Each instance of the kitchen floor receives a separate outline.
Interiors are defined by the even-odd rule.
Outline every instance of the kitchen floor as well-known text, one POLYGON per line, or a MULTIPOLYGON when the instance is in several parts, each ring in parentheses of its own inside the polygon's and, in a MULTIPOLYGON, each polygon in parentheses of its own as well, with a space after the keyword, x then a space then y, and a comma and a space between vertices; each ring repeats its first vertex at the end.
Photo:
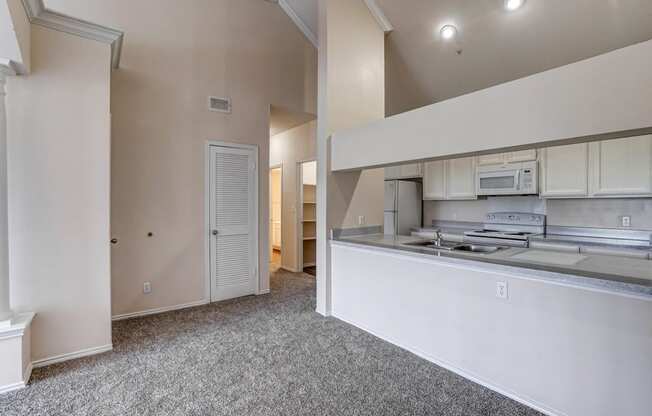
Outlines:
POLYGON ((315 313, 315 279, 305 274, 290 273, 281 269, 271 274, 271 294, 250 297, 142 318, 116 322, 113 329, 114 351, 35 370, 27 389, 0 396, 0 412, 3 416, 32 415, 358 415, 533 416, 539 413, 334 318, 325 318, 315 313))

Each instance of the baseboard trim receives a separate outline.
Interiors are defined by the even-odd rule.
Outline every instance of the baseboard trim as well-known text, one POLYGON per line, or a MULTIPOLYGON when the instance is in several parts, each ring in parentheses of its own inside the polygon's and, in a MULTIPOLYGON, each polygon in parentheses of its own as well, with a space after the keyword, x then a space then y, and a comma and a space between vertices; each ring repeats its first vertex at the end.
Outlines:
POLYGON ((18 383, 11 384, 3 386, 0 386, 0 394, 3 394, 22 389, 26 387, 26 383, 22 382, 18 382, 18 383))
POLYGON ((257 296, 268 294, 270 293, 270 289, 266 289, 264 290, 258 291, 257 296))
POLYGON ((376 337, 418 356, 428 361, 459 375, 464 378, 509 398, 548 416, 568 416, 567 414, 558 410, 550 408, 534 400, 517 395, 515 392, 502 388, 488 380, 483 379, 474 374, 442 360, 436 358, 415 348, 410 347, 381 334, 355 322, 337 315, 334 311, 331 316, 371 334, 376 337))
POLYGON ((209 303, 208 299, 182 304, 165 307, 151 309, 137 312, 114 315, 112 318, 112 321, 117 321, 141 317, 163 313, 173 311, 189 308, 205 305, 209 303))
POLYGON ((59 363, 71 360, 85 357, 103 353, 111 351, 113 348, 112 344, 107 344, 107 345, 81 350, 76 352, 68 353, 43 359, 32 361, 32 368, 40 368, 59 363))
POLYGON ((24 386, 27 386, 31 377, 31 375, 33 368, 33 363, 30 362, 24 370, 23 373, 24 377, 23 382, 24 386))

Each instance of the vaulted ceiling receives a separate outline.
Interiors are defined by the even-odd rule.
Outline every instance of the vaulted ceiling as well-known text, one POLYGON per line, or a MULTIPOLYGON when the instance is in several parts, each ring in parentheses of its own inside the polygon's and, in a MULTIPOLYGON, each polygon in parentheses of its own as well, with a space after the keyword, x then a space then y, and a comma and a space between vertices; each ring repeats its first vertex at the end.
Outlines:
POLYGON ((527 0, 522 8, 514 12, 507 12, 503 7, 503 0, 377 0, 378 4, 395 29, 387 38, 387 113, 393 114, 509 81, 571 63, 652 38, 652 0, 527 0), (445 42, 438 36, 441 25, 453 23, 459 30, 457 41, 445 42))
MULTIPOLYGON (((503 7, 504 0, 374 0, 395 29, 387 36, 387 100, 387 115, 394 114, 558 67, 652 38, 652 0, 527 0, 522 8, 514 12, 507 12, 503 7), (438 36, 441 25, 453 23, 459 31, 456 41, 445 42, 438 36)), ((278 3, 315 46, 318 33, 318 0, 270 0, 278 3)), ((65 0, 44 0, 47 6, 66 13, 68 8, 78 14, 84 11, 82 7, 68 7, 72 3, 78 6, 84 2, 65 0)))

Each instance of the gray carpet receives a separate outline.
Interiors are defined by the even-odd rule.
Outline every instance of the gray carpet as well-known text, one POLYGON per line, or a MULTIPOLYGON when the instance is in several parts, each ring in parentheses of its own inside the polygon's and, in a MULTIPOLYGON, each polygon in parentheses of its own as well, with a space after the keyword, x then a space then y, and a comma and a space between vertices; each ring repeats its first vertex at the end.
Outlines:
POLYGON ((35 370, 29 386, 24 390, 0 396, 0 415, 248 415, 465 415, 540 415, 535 411, 449 372, 336 319, 322 317, 314 312, 315 281, 311 276, 278 270, 273 273, 271 294, 120 322, 114 325, 114 351, 104 354, 35 370))

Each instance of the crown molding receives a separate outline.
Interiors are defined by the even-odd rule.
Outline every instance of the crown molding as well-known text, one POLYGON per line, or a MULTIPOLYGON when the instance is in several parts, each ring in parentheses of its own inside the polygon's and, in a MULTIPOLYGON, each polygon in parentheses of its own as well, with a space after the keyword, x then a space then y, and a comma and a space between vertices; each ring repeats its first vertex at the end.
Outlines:
POLYGON ((51 29, 88 39, 108 44, 111 46, 111 64, 113 69, 119 68, 124 33, 121 31, 76 18, 48 9, 43 5, 43 0, 22 0, 27 16, 31 23, 51 29))
POLYGON ((376 2, 376 0, 364 0, 365 3, 372 15, 376 20, 378 24, 383 32, 388 33, 393 31, 394 29, 392 25, 380 7, 376 2))
POLYGON ((296 25, 308 40, 312 43, 314 47, 318 49, 319 45, 318 38, 285 0, 278 0, 278 3, 281 8, 290 18, 296 25))

